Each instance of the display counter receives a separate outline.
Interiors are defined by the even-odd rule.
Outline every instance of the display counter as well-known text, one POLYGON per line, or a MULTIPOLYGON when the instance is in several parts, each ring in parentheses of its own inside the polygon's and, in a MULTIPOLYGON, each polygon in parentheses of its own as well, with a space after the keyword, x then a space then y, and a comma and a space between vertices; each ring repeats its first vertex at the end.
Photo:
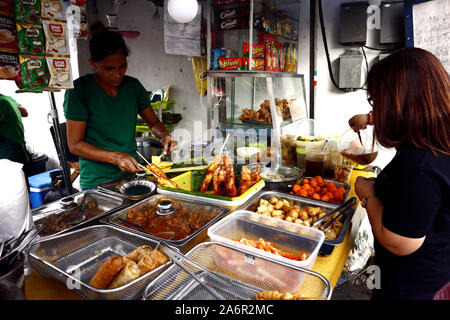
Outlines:
MULTIPOLYGON (((24 286, 25 296, 27 300, 82 300, 83 298, 74 291, 70 290, 67 285, 54 279, 44 277, 31 269, 31 273, 26 277, 24 286)), ((313 271, 321 274, 329 280, 333 288, 335 287, 341 274, 348 256, 351 249, 350 234, 351 227, 349 228, 342 244, 336 246, 331 254, 327 256, 318 256, 312 268, 313 271)), ((355 181, 358 176, 370 177, 375 175, 370 171, 353 170, 349 183, 352 186, 347 198, 355 196, 354 185, 355 181)))

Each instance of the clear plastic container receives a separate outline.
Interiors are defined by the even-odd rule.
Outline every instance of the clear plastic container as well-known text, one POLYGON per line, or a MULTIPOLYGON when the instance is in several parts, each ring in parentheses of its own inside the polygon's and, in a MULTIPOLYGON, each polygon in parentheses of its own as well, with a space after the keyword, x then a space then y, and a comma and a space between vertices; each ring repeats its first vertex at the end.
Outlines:
MULTIPOLYGON (((326 148, 328 152, 325 162, 324 175, 325 178, 334 178, 335 176, 335 167, 340 166, 342 163, 342 156, 339 151, 338 147, 338 143, 337 140, 333 139, 327 139, 327 144, 326 148)), ((345 182, 347 181, 343 181, 341 182, 345 182)))
POLYGON ((261 215, 254 212, 243 210, 239 210, 232 213, 208 229, 208 235, 212 241, 220 242, 247 251, 264 256, 271 260, 279 261, 302 268, 311 269, 321 246, 325 238, 325 234, 321 231, 285 221, 261 215), (244 238, 251 240, 257 240, 262 237, 266 242, 272 242, 274 247, 286 252, 297 254, 301 251, 307 252, 307 260, 301 261, 290 259, 235 241, 244 238))

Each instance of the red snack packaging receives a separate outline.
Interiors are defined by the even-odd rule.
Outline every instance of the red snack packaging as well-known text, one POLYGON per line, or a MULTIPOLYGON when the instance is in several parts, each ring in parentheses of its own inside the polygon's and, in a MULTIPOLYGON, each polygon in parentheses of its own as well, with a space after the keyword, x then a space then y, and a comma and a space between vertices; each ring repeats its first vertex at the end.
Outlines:
MULTIPOLYGON (((257 71, 264 71, 265 69, 265 59, 263 58, 253 58, 252 61, 252 70, 257 71)), ((249 57, 242 57, 244 68, 245 70, 249 70, 249 57)))
POLYGON ((222 70, 244 70, 244 62, 242 58, 241 57, 229 58, 225 58, 219 57, 218 60, 219 64, 219 68, 222 70))
POLYGON ((248 28, 248 17, 235 17, 233 18, 224 20, 219 24, 218 25, 219 30, 228 30, 235 29, 248 28))
POLYGON ((277 49, 276 46, 276 37, 272 35, 268 34, 264 34, 265 53, 264 51, 265 57, 265 70, 268 71, 278 71, 277 49))
MULTIPOLYGON (((253 49, 252 56, 254 58, 264 58, 264 56, 265 46, 263 42, 262 44, 254 44, 252 45, 253 49)), ((242 53, 245 56, 249 56, 249 43, 247 42, 243 42, 242 53)))

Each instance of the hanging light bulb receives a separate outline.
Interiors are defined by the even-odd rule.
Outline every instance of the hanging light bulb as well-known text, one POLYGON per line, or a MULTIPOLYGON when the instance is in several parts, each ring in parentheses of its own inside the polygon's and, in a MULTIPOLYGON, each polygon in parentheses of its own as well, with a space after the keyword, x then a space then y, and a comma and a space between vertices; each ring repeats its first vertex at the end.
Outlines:
POLYGON ((198 10, 198 4, 197 0, 168 0, 168 12, 172 19, 179 23, 187 23, 192 21, 196 17, 198 10))

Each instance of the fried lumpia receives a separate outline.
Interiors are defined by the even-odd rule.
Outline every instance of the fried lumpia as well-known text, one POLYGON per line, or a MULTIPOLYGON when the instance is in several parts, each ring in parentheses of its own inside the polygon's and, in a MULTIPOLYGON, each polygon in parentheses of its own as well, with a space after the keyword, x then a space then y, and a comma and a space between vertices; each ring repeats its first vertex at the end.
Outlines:
POLYGON ((123 258, 119 256, 114 256, 107 260, 104 264, 100 266, 97 272, 94 276, 89 283, 92 286, 99 289, 106 289, 111 283, 118 274, 125 266, 125 262, 123 258))
POLYGON ((141 274, 142 275, 143 275, 151 271, 159 266, 158 263, 158 261, 151 258, 153 257, 150 256, 143 256, 141 260, 139 261, 137 265, 140 270, 141 274))
POLYGON ((125 258, 126 258, 133 261, 137 263, 138 262, 142 259, 143 256, 151 254, 153 250, 150 246, 144 245, 142 246, 137 248, 130 253, 125 256, 125 258))
POLYGON ((158 266, 165 264, 169 259, 168 258, 165 254, 156 249, 155 250, 154 249, 150 255, 150 256, 153 260, 157 262, 158 266))
POLYGON ((113 289, 124 285, 140 277, 141 273, 140 269, 134 261, 128 261, 124 268, 120 271, 120 273, 116 276, 108 287, 108 289, 113 289))

